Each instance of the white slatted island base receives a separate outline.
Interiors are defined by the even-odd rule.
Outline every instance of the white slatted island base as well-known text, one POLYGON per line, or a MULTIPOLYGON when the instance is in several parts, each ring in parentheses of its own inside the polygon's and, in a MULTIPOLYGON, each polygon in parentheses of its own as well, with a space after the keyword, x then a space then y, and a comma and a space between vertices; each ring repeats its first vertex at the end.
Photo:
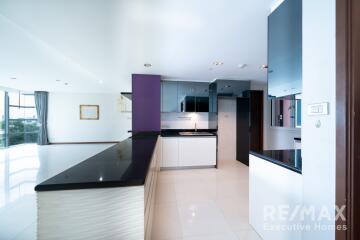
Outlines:
POLYGON ((38 220, 37 239, 42 240, 57 239, 61 240, 82 239, 86 240, 93 239, 102 239, 137 240, 150 239, 155 200, 157 176, 160 166, 161 142, 156 135, 135 136, 124 141, 46 181, 36 186, 37 196, 38 220), (90 168, 96 168, 96 171, 86 172, 90 168), (121 180, 116 180, 115 176, 121 176, 121 180), (80 179, 88 179, 85 181, 76 181, 80 179), (94 176, 98 180, 94 182, 94 176))

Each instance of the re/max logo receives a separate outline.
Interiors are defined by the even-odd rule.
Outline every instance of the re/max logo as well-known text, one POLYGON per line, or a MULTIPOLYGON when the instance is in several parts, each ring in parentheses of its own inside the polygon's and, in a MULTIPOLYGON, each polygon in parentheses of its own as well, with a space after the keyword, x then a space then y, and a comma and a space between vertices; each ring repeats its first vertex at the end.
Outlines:
POLYGON ((333 206, 335 207, 324 206, 320 207, 299 205, 294 206, 284 205, 264 205, 264 221, 304 221, 305 219, 316 222, 323 221, 335 221, 339 219, 346 221, 345 213, 346 205, 340 206, 333 206))

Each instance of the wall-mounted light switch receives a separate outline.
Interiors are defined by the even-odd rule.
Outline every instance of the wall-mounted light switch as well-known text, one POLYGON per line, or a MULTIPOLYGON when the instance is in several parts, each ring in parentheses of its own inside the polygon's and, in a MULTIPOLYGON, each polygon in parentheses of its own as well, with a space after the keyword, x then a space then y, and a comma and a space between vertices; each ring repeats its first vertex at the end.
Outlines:
POLYGON ((329 103, 327 102, 325 102, 323 103, 310 104, 308 105, 307 114, 310 115, 328 115, 329 113, 329 103))

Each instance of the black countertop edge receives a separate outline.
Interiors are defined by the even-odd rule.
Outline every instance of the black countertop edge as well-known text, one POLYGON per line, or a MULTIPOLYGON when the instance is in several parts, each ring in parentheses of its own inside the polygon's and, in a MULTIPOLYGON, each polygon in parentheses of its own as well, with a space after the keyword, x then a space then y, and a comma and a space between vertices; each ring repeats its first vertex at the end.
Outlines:
POLYGON ((299 137, 294 137, 294 140, 299 141, 301 141, 301 138, 299 137))
POLYGON ((161 133, 161 131, 143 131, 137 132, 133 131, 132 134, 133 135, 129 138, 136 137, 140 137, 138 138, 145 137, 151 137, 155 136, 156 137, 160 135, 161 133))
POLYGON ((97 182, 79 183, 57 184, 49 184, 41 186, 37 185, 36 187, 35 185, 35 191, 39 192, 46 191, 51 191, 72 190, 79 190, 88 189, 105 188, 124 187, 143 186, 145 182, 143 181, 129 181, 125 182, 109 181, 106 181, 102 182, 97 182))
POLYGON ((101 188, 121 187, 144 186, 156 144, 160 132, 137 132, 131 137, 114 145, 95 155, 46 180, 35 186, 35 191, 39 192, 44 191, 75 190, 101 188))
POLYGON ((208 136, 204 135, 195 135, 187 136, 181 135, 178 133, 183 132, 195 132, 195 130, 193 129, 162 129, 161 132, 161 136, 164 137, 206 137, 217 136, 217 129, 198 129, 197 132, 208 132, 213 134, 208 136))
POLYGON ((251 154, 257 157, 265 160, 295 172, 301 174, 302 174, 302 165, 301 150, 299 149, 291 149, 287 150, 274 150, 252 151, 251 149, 250 154, 251 154))

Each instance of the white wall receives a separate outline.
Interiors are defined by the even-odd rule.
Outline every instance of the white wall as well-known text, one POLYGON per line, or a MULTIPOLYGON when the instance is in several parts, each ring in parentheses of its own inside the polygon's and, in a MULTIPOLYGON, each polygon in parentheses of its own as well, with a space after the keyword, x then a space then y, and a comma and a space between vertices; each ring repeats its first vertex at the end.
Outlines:
POLYGON ((131 113, 126 113, 120 112, 119 100, 120 94, 85 94, 63 93, 49 93, 48 119, 49 141, 52 142, 93 142, 116 141, 120 141, 128 137, 130 135, 126 132, 131 129, 131 113), (79 111, 79 104, 92 104, 100 106, 100 120, 80 120, 79 111))
POLYGON ((264 149, 270 150, 283 149, 294 149, 294 137, 301 137, 301 128, 291 128, 275 127, 271 127, 271 103, 267 97, 267 84, 263 83, 251 82, 251 90, 264 90, 264 121, 263 125, 264 133, 264 149))
POLYGON ((219 161, 228 160, 232 161, 236 160, 236 138, 237 130, 236 132, 237 116, 237 102, 235 98, 229 99, 231 98, 218 98, 218 157, 219 161))
MULTIPOLYGON (((334 213, 335 195, 335 165, 336 161, 335 157, 336 149, 336 108, 335 104, 336 94, 336 27, 336 0, 303 0, 303 91, 302 95, 303 103, 302 117, 303 121, 302 138, 302 157, 304 202, 305 206, 315 206, 318 215, 322 206, 329 207, 332 218, 334 213), (326 116, 307 116, 306 109, 309 104, 329 101, 330 105, 330 114, 326 116), (321 127, 317 128, 315 124, 317 120, 321 121, 321 127)), ((313 231, 305 231, 303 234, 305 240, 331 240, 335 239, 335 230, 319 231, 313 231)), ((335 224, 334 220, 327 221, 323 219, 322 224, 329 225, 335 224)), ((311 219, 307 219, 306 223, 311 225, 315 223, 311 219)))
POLYGON ((207 129, 209 128, 208 113, 177 113, 173 112, 175 113, 161 113, 161 128, 164 129, 194 129, 195 127, 195 122, 198 129, 207 129))

